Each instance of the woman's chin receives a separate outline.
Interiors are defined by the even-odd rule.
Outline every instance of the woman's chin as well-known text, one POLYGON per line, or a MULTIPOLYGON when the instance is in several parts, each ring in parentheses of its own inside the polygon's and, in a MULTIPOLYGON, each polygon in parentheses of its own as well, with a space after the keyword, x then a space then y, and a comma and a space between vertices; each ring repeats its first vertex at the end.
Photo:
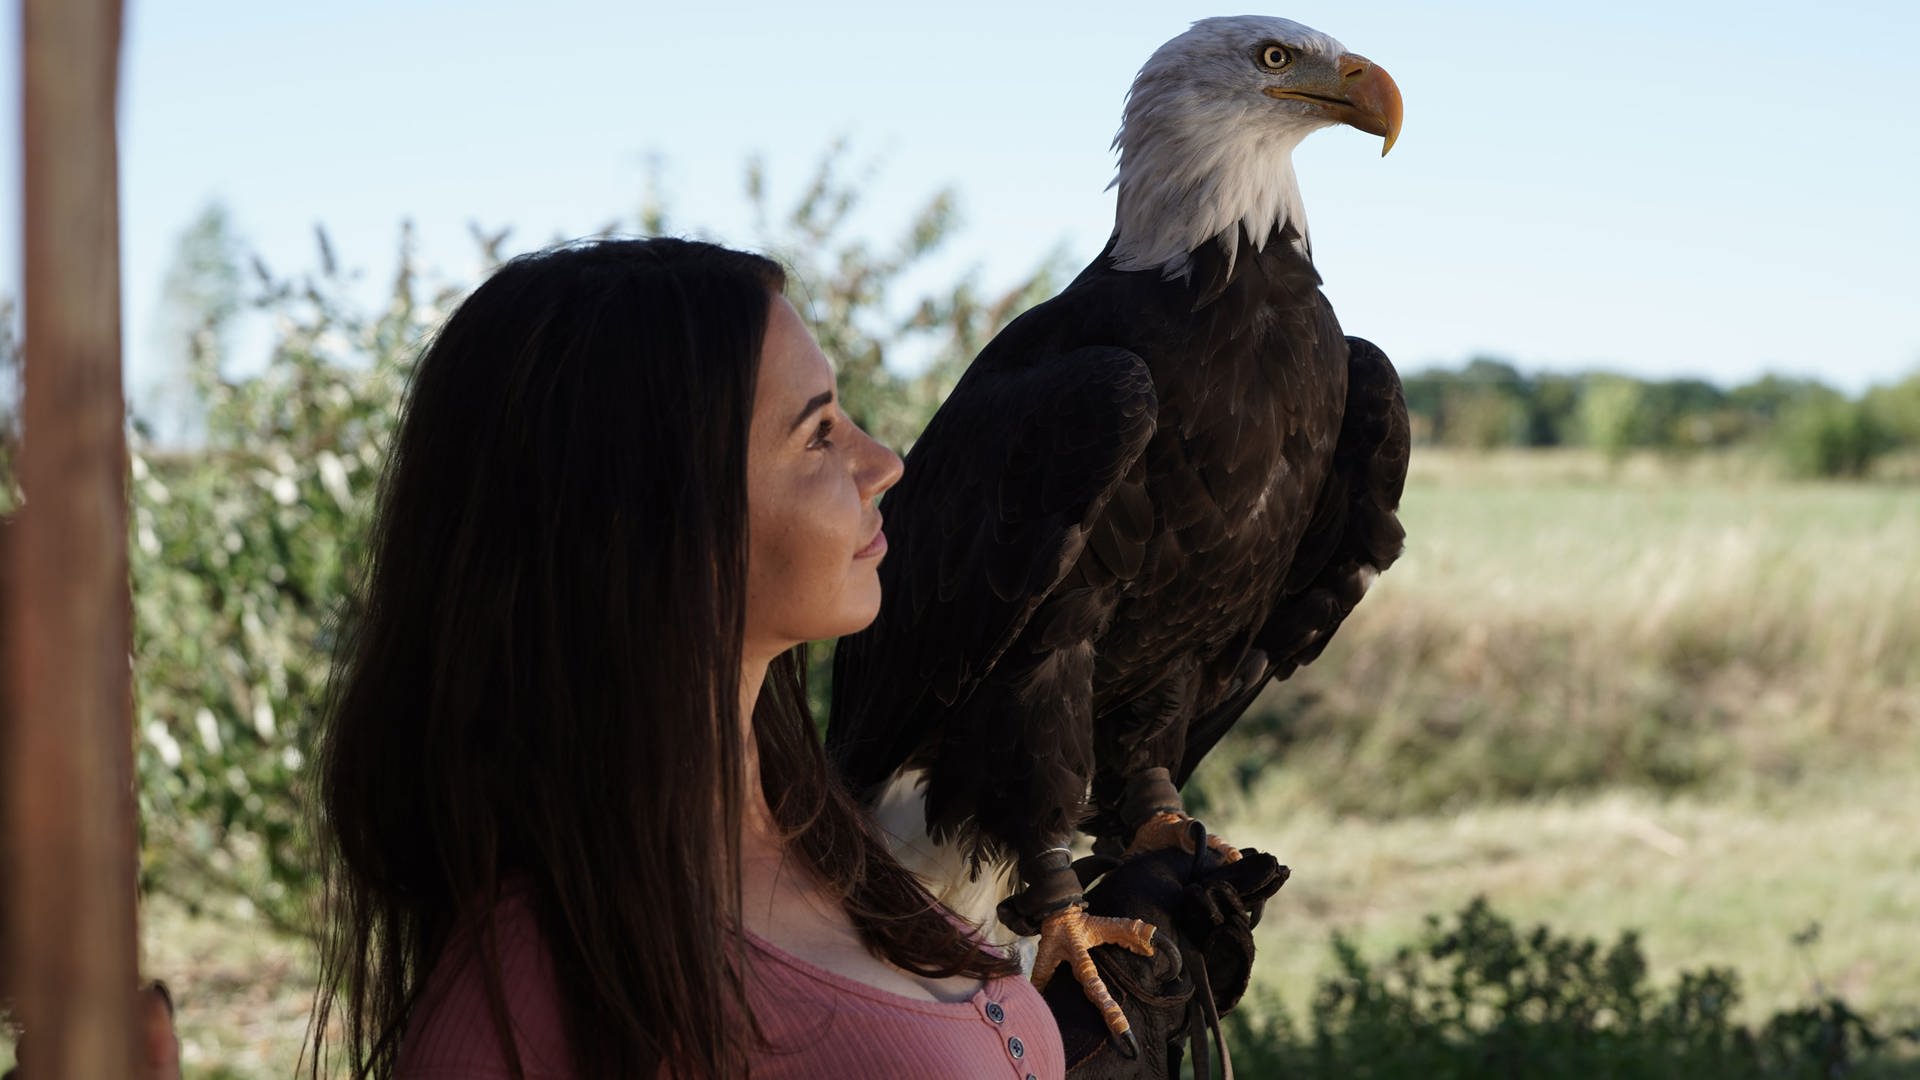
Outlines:
POLYGON ((852 591, 847 609, 850 628, 842 631, 840 636, 845 636, 866 628, 874 622, 881 608, 881 591, 876 574, 871 576, 862 586, 852 591))

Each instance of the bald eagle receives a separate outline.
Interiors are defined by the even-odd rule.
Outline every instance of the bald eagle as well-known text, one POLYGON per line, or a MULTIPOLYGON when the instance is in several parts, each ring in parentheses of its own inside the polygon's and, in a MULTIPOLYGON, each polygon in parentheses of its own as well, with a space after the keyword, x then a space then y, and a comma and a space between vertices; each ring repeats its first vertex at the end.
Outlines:
POLYGON ((976 358, 907 456, 904 477, 881 504, 892 555, 882 566, 883 608, 871 628, 839 644, 827 748, 846 778, 870 799, 906 860, 958 911, 1040 937, 1034 981, 1069 961, 1123 1047, 1131 1037, 1086 954, 1101 943, 1150 952, 1152 930, 1089 919, 1065 849, 1078 828, 1113 848, 1172 845, 1189 832, 1177 788, 1267 684, 1315 658, 1404 540, 1396 514, 1408 460, 1408 423, 1398 377, 1379 348, 1344 334, 1320 288, 1290 152, 1311 131, 1341 123, 1394 142, 1402 119, 1399 92, 1387 73, 1326 35, 1282 18, 1204 19, 1154 52, 1133 82, 1117 137, 1117 224, 1106 248, 1063 292, 1013 321, 976 358))

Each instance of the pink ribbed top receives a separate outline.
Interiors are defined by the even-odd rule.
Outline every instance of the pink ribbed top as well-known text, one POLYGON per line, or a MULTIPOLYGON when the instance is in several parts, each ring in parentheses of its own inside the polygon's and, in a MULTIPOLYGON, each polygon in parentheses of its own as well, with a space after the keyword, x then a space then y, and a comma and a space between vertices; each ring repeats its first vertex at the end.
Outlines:
MULTIPOLYGON (((892 993, 817 967, 750 933, 747 1001, 768 1040, 751 1058, 753 1075, 761 1080, 880 1080, 1007 1077, 1016 1080, 1065 1080, 1064 1053, 1057 1026, 1043 999, 1023 977, 989 981, 966 1002, 922 1001, 892 993)), ((487 1003, 474 949, 450 949, 431 973, 402 1043, 398 1076, 404 1080, 495 1080, 509 1075, 487 1003)), ((510 893, 494 908, 508 1011, 521 1060, 530 1080, 572 1080, 554 972, 526 899, 510 893)))

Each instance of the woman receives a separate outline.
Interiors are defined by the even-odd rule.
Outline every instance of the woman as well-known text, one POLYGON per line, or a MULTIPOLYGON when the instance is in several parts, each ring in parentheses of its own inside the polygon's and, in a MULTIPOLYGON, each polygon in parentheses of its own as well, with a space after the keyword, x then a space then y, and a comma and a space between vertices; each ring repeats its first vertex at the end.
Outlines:
POLYGON ((379 1077, 1061 1076, 1058 1032, 1044 1004, 1007 959, 982 949, 896 864, 828 770, 804 706, 799 647, 864 627, 879 610, 877 568, 886 546, 873 500, 900 476, 899 458, 855 427, 836 403, 831 369, 783 294, 783 273, 766 259, 701 243, 656 239, 571 245, 509 262, 459 307, 420 360, 381 496, 364 595, 338 672, 318 769, 330 874, 322 982, 311 1037, 315 1076, 341 1065, 379 1077))

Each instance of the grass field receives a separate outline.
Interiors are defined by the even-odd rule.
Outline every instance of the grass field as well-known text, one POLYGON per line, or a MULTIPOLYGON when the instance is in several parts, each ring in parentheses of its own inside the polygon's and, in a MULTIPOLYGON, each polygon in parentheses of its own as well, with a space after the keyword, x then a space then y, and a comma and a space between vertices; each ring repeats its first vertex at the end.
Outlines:
MULTIPOLYGON (((1739 970, 1750 1016, 1807 1000, 1818 986, 1898 1026, 1920 1021, 1920 565, 1920 499, 1912 486, 1779 483, 1741 458, 1607 463, 1585 454, 1454 456, 1422 452, 1403 508, 1410 545, 1319 662, 1272 692, 1199 777, 1208 822, 1232 839, 1277 853, 1295 872, 1262 923, 1258 979, 1299 1013, 1328 959, 1328 935, 1342 929, 1375 956, 1413 937, 1427 913, 1448 914, 1479 893, 1514 920, 1607 939, 1636 928, 1656 973, 1718 964, 1739 970), (1817 922, 1818 939, 1796 946, 1795 937, 1817 922)), ((311 992, 311 961, 298 943, 153 903, 146 922, 147 970, 168 977, 180 998, 189 1076, 288 1076, 297 1053, 311 992)))
POLYGON ((1610 941, 1625 929, 1637 930, 1657 976, 1713 965, 1739 971, 1749 1020, 1832 993, 1905 1026, 1920 1021, 1920 805, 1908 777, 1884 776, 1807 783, 1788 793, 1705 799, 1617 792, 1478 807, 1450 814, 1370 821, 1310 812, 1227 824, 1235 840, 1280 854, 1295 872, 1260 928, 1260 980, 1303 1016, 1332 931, 1343 930, 1375 957, 1414 937, 1427 913, 1452 914, 1478 894, 1515 921, 1610 941), (1817 924, 1817 938, 1802 946, 1793 940, 1817 924))

